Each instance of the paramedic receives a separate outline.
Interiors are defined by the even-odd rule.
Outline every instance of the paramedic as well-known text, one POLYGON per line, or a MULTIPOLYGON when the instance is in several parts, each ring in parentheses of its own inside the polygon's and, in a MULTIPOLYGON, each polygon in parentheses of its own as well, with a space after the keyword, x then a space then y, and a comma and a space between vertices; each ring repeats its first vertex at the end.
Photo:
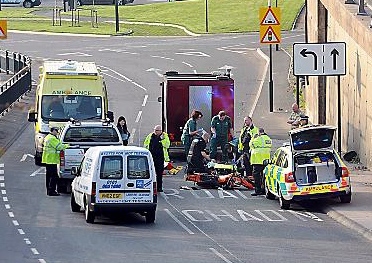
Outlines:
POLYGON ((262 186, 264 181, 263 179, 264 161, 270 159, 270 154, 272 145, 272 141, 268 135, 265 132, 263 128, 259 128, 259 133, 253 137, 249 144, 251 151, 250 161, 253 167, 253 175, 255 183, 255 192, 251 193, 252 196, 255 196, 265 194, 264 190, 262 186))
POLYGON ((208 171, 205 165, 206 161, 211 161, 211 160, 210 156, 206 153, 206 150, 207 144, 210 138, 210 136, 208 133, 204 132, 201 137, 197 138, 195 138, 192 142, 187 158, 188 166, 188 173, 192 173, 195 172, 200 173, 204 173, 208 172, 208 171))
POLYGON ((245 117, 244 118, 244 122, 243 127, 240 133, 239 139, 238 150, 239 153, 242 154, 242 158, 245 170, 245 176, 251 176, 252 174, 252 166, 250 162, 250 148, 249 143, 252 138, 257 134, 259 133, 259 129, 255 126, 254 125, 251 117, 247 116, 245 117))
POLYGON ((197 126, 197 121, 201 119, 204 115, 199 111, 194 109, 191 114, 189 119, 186 123, 183 129, 181 140, 184 145, 185 152, 186 158, 187 156, 194 136, 195 136, 200 132, 202 132, 203 128, 198 129, 197 126))
POLYGON ((44 142, 42 158, 42 163, 45 163, 46 167, 46 181, 47 195, 52 196, 57 196, 60 194, 56 190, 58 179, 58 173, 57 166, 60 162, 60 157, 59 155, 60 151, 64 150, 70 146, 67 144, 62 144, 60 140, 57 137, 58 131, 58 127, 52 127, 49 134, 45 137, 44 142))
POLYGON ((220 146, 222 151, 222 160, 223 162, 227 162, 227 148, 224 146, 228 143, 228 139, 229 133, 233 136, 233 129, 231 120, 229 116, 227 116, 225 111, 220 111, 217 115, 212 118, 211 125, 211 129, 212 135, 210 145, 210 156, 212 159, 216 159, 217 151, 217 147, 220 146))
POLYGON ((170 145, 170 142, 168 134, 162 131, 161 125, 156 125, 153 132, 147 135, 144 142, 144 147, 148 149, 151 153, 153 158, 157 179, 157 192, 163 192, 163 188, 162 183, 164 168, 164 162, 170 162, 169 158, 168 149, 170 145))

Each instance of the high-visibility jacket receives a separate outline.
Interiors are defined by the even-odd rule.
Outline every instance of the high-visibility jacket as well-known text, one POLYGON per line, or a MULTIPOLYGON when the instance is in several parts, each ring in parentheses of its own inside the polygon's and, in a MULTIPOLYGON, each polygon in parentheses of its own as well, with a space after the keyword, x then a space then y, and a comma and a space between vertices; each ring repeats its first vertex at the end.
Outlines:
POLYGON ((251 153, 250 160, 250 161, 252 165, 257 164, 263 164, 263 161, 267 159, 267 160, 270 159, 270 154, 272 145, 272 141, 269 136, 265 134, 261 134, 251 139, 250 143, 249 144, 251 153))
POLYGON ((60 162, 60 157, 59 155, 60 151, 64 150, 70 146, 67 144, 63 144, 57 137, 52 134, 48 134, 44 139, 43 153, 42 156, 42 163, 49 164, 59 164, 60 162))
POLYGON ((241 153, 243 151, 244 147, 244 143, 250 143, 248 142, 244 142, 244 137, 246 137, 246 133, 249 133, 251 139, 254 138, 255 135, 259 133, 259 129, 255 126, 253 124, 249 127, 244 125, 240 132, 238 147, 238 149, 241 153))
MULTIPOLYGON (((162 147, 163 145, 164 160, 165 162, 169 162, 170 160, 168 152, 168 148, 170 147, 170 142, 169 137, 167 133, 163 132, 162 135, 163 135, 163 139, 161 141, 162 147)), ((148 149, 150 149, 149 148, 151 137, 153 133, 149 133, 151 134, 148 134, 144 141, 144 147, 148 149)))

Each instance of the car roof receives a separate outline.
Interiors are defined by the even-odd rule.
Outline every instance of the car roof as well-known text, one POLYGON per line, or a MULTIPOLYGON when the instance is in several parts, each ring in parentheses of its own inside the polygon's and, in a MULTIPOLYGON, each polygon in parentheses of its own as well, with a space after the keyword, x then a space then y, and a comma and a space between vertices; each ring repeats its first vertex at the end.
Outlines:
POLYGON ((66 127, 114 127, 115 125, 114 123, 108 122, 104 123, 106 122, 88 121, 84 121, 80 122, 80 121, 78 122, 68 122, 66 125, 66 127))

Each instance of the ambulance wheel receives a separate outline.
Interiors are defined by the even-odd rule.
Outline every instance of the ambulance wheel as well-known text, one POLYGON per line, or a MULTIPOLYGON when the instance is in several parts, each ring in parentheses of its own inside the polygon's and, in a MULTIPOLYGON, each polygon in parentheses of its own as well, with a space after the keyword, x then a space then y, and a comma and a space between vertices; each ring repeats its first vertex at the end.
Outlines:
POLYGON ((94 223, 95 217, 95 216, 94 212, 90 211, 89 209, 89 205, 87 200, 85 200, 85 219, 87 223, 94 223))
POLYGON ((342 204, 343 203, 350 203, 351 201, 351 196, 352 198, 351 190, 348 194, 342 195, 339 197, 342 204))
POLYGON ((80 212, 80 206, 75 202, 75 198, 73 193, 71 193, 71 208, 72 212, 80 212))
POLYGON ((146 221, 147 224, 152 223, 154 223, 155 219, 156 211, 154 210, 149 210, 151 211, 147 211, 145 215, 146 221))
POLYGON ((283 209, 288 210, 290 207, 290 201, 284 199, 281 191, 279 187, 278 190, 279 188, 279 200, 280 208, 283 209))
POLYGON ((275 195, 270 192, 268 188, 267 183, 265 185, 265 197, 270 200, 275 200, 275 195))

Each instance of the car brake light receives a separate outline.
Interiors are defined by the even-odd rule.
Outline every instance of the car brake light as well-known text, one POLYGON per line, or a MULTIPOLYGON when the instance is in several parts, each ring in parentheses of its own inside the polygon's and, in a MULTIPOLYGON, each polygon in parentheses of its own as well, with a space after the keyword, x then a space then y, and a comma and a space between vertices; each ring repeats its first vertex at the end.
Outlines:
POLYGON ((95 199, 96 193, 96 182, 92 182, 91 196, 93 200, 94 197, 95 199))
POLYGON ((65 154, 63 150, 62 151, 61 150, 59 154, 60 160, 60 167, 64 167, 65 165, 65 154))
POLYGON ((346 167, 342 167, 342 172, 341 177, 349 177, 349 172, 347 168, 346 167))
POLYGON ((294 177, 292 172, 288 172, 290 173, 286 173, 285 176, 284 174, 285 180, 286 183, 290 183, 295 182, 294 177))
POLYGON ((153 182, 153 195, 156 196, 157 194, 157 183, 155 182, 153 182))

